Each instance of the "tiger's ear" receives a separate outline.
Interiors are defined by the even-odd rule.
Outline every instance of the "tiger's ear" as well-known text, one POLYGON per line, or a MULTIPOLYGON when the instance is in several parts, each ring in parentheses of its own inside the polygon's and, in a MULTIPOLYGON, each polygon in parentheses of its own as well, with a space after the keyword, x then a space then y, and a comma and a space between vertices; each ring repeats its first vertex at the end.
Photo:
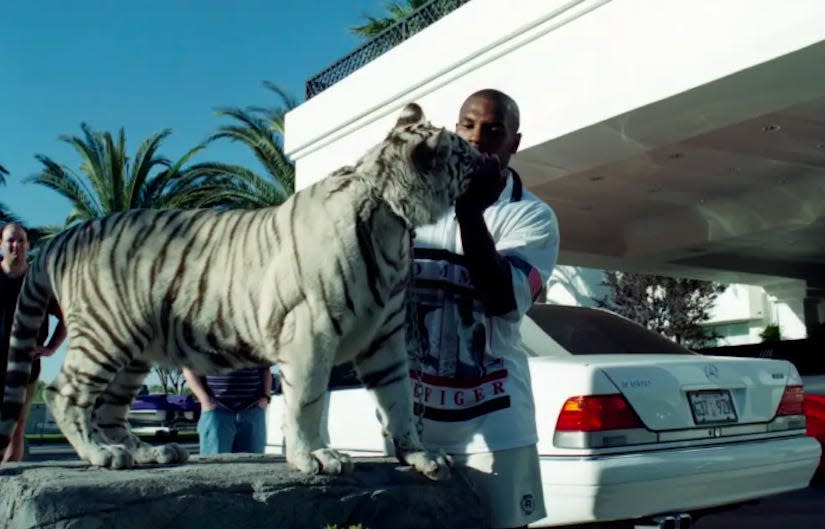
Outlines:
POLYGON ((419 105, 415 103, 409 103, 404 108, 395 126, 396 129, 417 123, 423 122, 425 118, 423 111, 419 105))
POLYGON ((431 135, 422 141, 413 148, 410 155, 413 166, 420 172, 427 173, 431 172, 448 158, 450 151, 449 139, 445 130, 443 128, 436 134, 431 135))

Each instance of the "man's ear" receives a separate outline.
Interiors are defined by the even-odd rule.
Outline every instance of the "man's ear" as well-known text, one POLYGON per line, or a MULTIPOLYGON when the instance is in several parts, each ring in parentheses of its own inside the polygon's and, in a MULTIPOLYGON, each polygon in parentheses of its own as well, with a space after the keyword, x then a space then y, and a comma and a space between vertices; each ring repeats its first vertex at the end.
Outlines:
POLYGON ((517 152, 522 136, 520 132, 515 134, 514 142, 513 143, 511 147, 510 154, 514 154, 517 152))

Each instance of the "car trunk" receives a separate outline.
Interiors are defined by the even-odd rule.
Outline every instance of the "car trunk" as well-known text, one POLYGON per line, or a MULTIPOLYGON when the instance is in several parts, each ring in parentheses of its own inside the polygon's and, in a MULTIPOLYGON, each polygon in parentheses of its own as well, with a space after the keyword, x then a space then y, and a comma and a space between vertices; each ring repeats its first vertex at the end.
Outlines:
POLYGON ((640 354, 638 360, 616 359, 612 361, 608 355, 600 356, 598 365, 622 393, 648 429, 658 431, 740 424, 764 423, 774 419, 790 375, 790 364, 767 359, 713 357, 640 354))

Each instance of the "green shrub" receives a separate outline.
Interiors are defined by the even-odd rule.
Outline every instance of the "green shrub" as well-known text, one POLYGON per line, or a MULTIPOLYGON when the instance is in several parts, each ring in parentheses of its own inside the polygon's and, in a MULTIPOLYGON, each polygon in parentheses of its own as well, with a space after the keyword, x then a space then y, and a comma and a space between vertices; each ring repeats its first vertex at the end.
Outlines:
POLYGON ((781 341, 781 335, 779 325, 771 324, 767 325, 760 335, 764 342, 774 342, 781 341))

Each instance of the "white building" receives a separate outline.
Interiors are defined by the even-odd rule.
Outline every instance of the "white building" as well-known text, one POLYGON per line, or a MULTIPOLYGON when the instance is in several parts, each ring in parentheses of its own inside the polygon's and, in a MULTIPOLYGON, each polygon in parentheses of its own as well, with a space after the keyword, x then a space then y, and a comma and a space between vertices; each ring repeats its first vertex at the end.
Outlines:
MULTIPOLYGON (((781 299, 759 285, 732 284, 720 295, 706 326, 714 330, 720 338, 717 345, 737 345, 762 342, 761 334, 768 325, 778 325, 782 339, 797 339, 806 337, 802 300, 805 294, 805 283, 798 280, 783 280, 771 285, 771 291, 780 294, 781 299)), ((561 265, 556 268, 547 288, 547 301, 558 304, 588 306, 596 306, 595 300, 604 297, 608 291, 602 284, 603 272, 597 269, 561 265)))
POLYGON ((421 9, 408 24, 391 29, 307 82, 309 99, 286 116, 286 152, 295 162, 299 189, 354 160, 384 136, 407 101, 418 101, 431 121, 452 128, 462 99, 479 88, 494 87, 511 94, 521 106, 523 141, 513 163, 530 189, 551 204, 560 219, 561 235, 558 282, 572 285, 564 294, 554 285, 552 299, 582 302, 594 270, 607 269, 697 278, 738 285, 720 300, 718 325, 728 325, 730 340, 752 339, 769 323, 778 323, 785 338, 805 336, 805 329, 825 320, 825 73, 825 3, 821 0, 747 0, 650 2, 643 0, 454 0, 460 6, 439 19, 432 4, 421 9), (408 37, 403 27, 427 27, 408 37))

